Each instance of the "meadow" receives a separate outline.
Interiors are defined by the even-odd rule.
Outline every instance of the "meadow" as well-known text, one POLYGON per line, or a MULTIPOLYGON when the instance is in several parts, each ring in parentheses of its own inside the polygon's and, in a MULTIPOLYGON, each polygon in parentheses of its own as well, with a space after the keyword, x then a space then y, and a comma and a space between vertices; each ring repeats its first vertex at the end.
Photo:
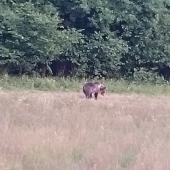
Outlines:
POLYGON ((3 77, 0 82, 0 170, 95 170, 165 170, 170 169, 170 107, 169 102, 170 98, 169 93, 170 89, 168 85, 135 84, 135 83, 128 84, 125 82, 106 82, 108 90, 104 97, 100 95, 98 100, 87 100, 81 90, 83 82, 66 80, 58 81, 51 79, 39 79, 33 80, 25 77, 22 79, 3 77))

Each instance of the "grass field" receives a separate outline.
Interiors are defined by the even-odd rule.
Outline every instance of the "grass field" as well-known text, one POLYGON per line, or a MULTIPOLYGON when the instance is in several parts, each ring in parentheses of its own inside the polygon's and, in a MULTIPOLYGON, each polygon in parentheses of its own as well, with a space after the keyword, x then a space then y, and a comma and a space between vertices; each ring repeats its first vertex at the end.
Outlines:
POLYGON ((106 93, 104 97, 100 95, 98 100, 87 100, 81 92, 50 92, 30 90, 14 91, 0 90, 0 170, 166 170, 170 169, 170 96, 161 95, 127 94, 106 93))

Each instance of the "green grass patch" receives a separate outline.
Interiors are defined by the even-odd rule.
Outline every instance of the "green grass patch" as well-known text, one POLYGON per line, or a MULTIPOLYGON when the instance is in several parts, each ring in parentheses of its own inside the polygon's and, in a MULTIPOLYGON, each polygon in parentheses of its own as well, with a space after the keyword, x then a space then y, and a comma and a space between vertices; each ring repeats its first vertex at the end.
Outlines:
POLYGON ((118 162, 119 162, 121 168, 126 169, 130 167, 131 165, 132 167, 134 162, 135 162, 137 154, 136 150, 132 148, 127 148, 129 149, 126 149, 121 157, 118 162))
MULTIPOLYGON (((54 91, 73 91, 77 92, 82 90, 82 89, 83 84, 87 81, 84 79, 80 79, 72 78, 74 79, 66 78, 61 78, 55 77, 53 78, 49 77, 43 78, 24 76, 20 77, 8 76, 1 76, 0 79, 0 88, 2 89, 13 90, 17 90, 28 89, 33 90, 54 91)), ((170 94, 170 87, 168 82, 155 83, 134 81, 129 81, 121 79, 122 80, 116 80, 113 79, 109 80, 102 80, 101 82, 106 85, 107 89, 108 92, 115 93, 136 93, 155 94, 170 94)))

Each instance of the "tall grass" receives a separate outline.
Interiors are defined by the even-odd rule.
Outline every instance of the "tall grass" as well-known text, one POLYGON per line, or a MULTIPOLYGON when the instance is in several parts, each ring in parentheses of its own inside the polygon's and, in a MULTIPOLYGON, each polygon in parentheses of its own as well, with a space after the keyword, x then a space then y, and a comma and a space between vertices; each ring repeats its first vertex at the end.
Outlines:
MULTIPOLYGON (((20 89, 20 90, 24 89, 52 91, 73 91, 78 92, 82 90, 82 85, 86 82, 88 81, 84 79, 80 79, 72 78, 73 79, 67 78, 63 78, 53 77, 55 78, 49 77, 44 78, 32 77, 25 76, 19 77, 17 77, 5 75, 0 77, 0 88, 2 89, 15 90, 20 89)), ((170 87, 168 82, 151 83, 149 82, 134 81, 122 80, 124 79, 118 80, 113 79, 109 80, 102 80, 101 82, 106 85, 107 89, 108 92, 119 93, 137 93, 156 94, 170 94, 170 87)))
POLYGON ((1 91, 0 92, 0 170, 170 170, 170 149, 169 145, 170 141, 170 113, 169 96, 150 96, 133 94, 129 95, 109 94, 104 97, 99 96, 99 100, 87 100, 82 93, 62 92, 46 92, 38 91, 34 92, 26 91, 1 91))

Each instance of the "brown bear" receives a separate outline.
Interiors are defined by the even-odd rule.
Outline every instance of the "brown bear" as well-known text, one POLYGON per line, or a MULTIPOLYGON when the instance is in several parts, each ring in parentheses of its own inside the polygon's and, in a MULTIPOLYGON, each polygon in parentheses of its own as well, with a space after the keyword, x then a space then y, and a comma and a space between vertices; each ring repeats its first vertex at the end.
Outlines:
POLYGON ((91 99, 93 94, 94 94, 95 101, 96 99, 97 101, 98 93, 99 93, 104 96, 106 87, 102 84, 98 82, 90 82, 86 83, 83 87, 83 91, 86 97, 87 98, 91 99))

